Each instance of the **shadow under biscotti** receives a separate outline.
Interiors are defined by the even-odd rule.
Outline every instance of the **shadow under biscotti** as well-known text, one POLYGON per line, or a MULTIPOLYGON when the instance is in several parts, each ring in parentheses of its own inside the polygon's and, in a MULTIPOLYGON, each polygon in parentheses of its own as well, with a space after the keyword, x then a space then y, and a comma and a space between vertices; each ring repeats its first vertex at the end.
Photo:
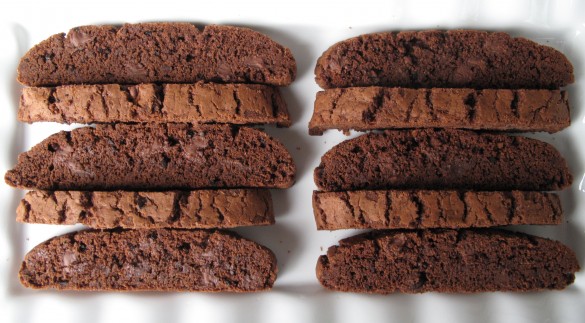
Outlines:
POLYGON ((299 237, 295 235, 293 231, 281 222, 277 221, 275 225, 267 226, 246 227, 231 229, 246 238, 258 243, 268 248, 273 251, 277 259, 278 269, 278 276, 282 276, 283 274, 287 274, 287 264, 291 263, 297 253, 293 253, 294 250, 298 249, 299 241, 299 237))
MULTIPOLYGON (((16 296, 26 291, 19 283, 18 274, 25 252, 23 247, 24 243, 23 225, 16 222, 16 209, 23 195, 22 190, 12 189, 10 202, 8 208, 11 212, 4 215, 4 225, 5 231, 11 244, 11 253, 9 270, 7 280, 9 294, 16 296)), ((7 139, 11 144, 7 157, 13 165, 16 163, 18 155, 24 151, 25 147, 25 124, 14 120, 15 124, 14 131, 12 137, 7 139)), ((28 49, 30 40, 27 31, 20 25, 15 24, 12 27, 17 47, 18 56, 20 57, 24 55, 28 49)), ((10 95, 11 108, 15 112, 11 115, 16 119, 22 87, 17 81, 16 66, 10 85, 10 95)))
POLYGON ((297 63, 297 72, 296 81, 287 87, 280 87, 279 90, 287 106, 291 118, 292 126, 289 128, 278 128, 270 126, 262 128, 266 133, 282 142, 291 154, 297 167, 296 177, 297 181, 307 175, 310 160, 309 156, 313 154, 311 139, 308 135, 308 129, 305 120, 308 121, 313 109, 312 105, 307 106, 307 101, 305 97, 300 97, 300 95, 304 95, 314 99, 315 93, 299 93, 297 86, 297 81, 307 73, 312 73, 312 68, 315 64, 316 58, 316 53, 312 53, 310 48, 307 43, 302 40, 296 35, 310 34, 311 30, 307 27, 302 27, 308 30, 302 31, 297 30, 301 27, 279 28, 269 28, 264 26, 233 24, 226 22, 226 24, 249 28, 265 34, 277 42, 286 47, 290 48, 297 63))
POLYGON ((298 35, 310 35, 310 27, 290 26, 270 27, 263 25, 242 24, 238 23, 222 22, 224 24, 233 26, 249 28, 266 35, 281 45, 290 49, 294 57, 297 64, 297 70, 296 79, 298 79, 309 72, 310 68, 314 65, 313 56, 310 51, 309 43, 303 40, 303 38, 298 35), (300 32, 299 28, 308 29, 300 32))
POLYGON ((313 171, 309 169, 312 158, 307 158, 315 153, 310 141, 311 138, 306 134, 306 128, 300 128, 278 129, 270 127, 271 128, 265 128, 264 131, 284 144, 284 145, 290 153, 296 165, 296 169, 295 182, 298 182, 302 178, 309 176, 308 173, 313 171))

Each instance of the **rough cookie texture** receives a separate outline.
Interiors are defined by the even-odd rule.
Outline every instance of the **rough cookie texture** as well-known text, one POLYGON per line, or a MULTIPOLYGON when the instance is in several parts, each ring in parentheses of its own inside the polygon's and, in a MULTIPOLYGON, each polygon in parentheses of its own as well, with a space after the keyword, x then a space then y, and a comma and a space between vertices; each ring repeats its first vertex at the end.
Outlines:
POLYGON ((44 289, 103 291, 169 291, 250 292, 271 289, 276 278, 277 269, 275 256, 270 250, 254 242, 244 239, 233 233, 218 231, 157 229, 153 230, 97 231, 92 230, 76 232, 53 238, 35 247, 26 255, 20 270, 20 280, 23 285, 30 288, 44 289))
POLYGON ((274 225, 274 214, 271 196, 269 190, 245 189, 228 190, 167 191, 159 192, 135 192, 123 191, 103 192, 81 191, 32 191, 27 193, 17 208, 17 221, 28 223, 55 224, 83 224, 93 228, 114 228, 118 227, 138 229, 149 228, 230 228, 243 226, 274 225))
POLYGON ((510 225, 531 224, 547 225, 560 224, 562 220, 562 211, 559 197, 555 194, 551 193, 516 191, 485 191, 481 192, 475 191, 388 190, 374 191, 323 192, 314 191, 313 196, 313 209, 318 230, 361 229, 409 229, 486 227, 510 225))
POLYGON ((567 92, 557 90, 525 90, 489 89, 483 90, 443 88, 425 89, 390 88, 380 87, 355 87, 334 89, 318 92, 314 107, 313 115, 309 124, 309 134, 320 135, 327 129, 339 129, 345 131, 352 129, 361 131, 379 129, 402 128, 453 128, 483 130, 514 131, 546 131, 550 133, 560 131, 570 125, 570 112, 567 92))
POLYGON ((565 161, 554 147, 538 140, 517 136, 485 133, 481 134, 470 131, 459 130, 418 129, 416 130, 387 130, 381 133, 370 133, 338 144, 324 155, 314 173, 315 182, 320 190, 331 191, 366 189, 461 189, 488 190, 558 190, 568 187, 572 181, 572 177, 565 161))
POLYGON ((450 31, 422 31, 388 32, 368 34, 338 42, 329 48, 318 60, 315 70, 317 83, 323 88, 362 86, 420 87, 429 88, 438 87, 449 88, 453 87, 476 88, 542 88, 555 89, 574 82, 573 67, 564 55, 551 47, 544 46, 523 38, 512 38, 507 33, 467 30, 454 30, 450 31))
POLYGON ((4 180, 13 187, 46 190, 167 190, 172 189, 189 190, 201 188, 240 188, 244 187, 287 188, 294 183, 295 166, 290 154, 282 144, 261 131, 245 127, 239 128, 226 125, 194 125, 181 123, 177 124, 118 124, 79 128, 69 132, 62 131, 47 138, 27 152, 19 155, 18 162, 14 169, 7 172, 4 180))
POLYGON ((396 292, 411 293, 434 292, 468 293, 502 291, 534 291, 548 289, 563 289, 574 281, 574 273, 580 269, 574 252, 559 242, 524 234, 492 229, 461 230, 379 231, 356 236, 340 241, 340 245, 329 248, 327 255, 319 258, 317 266, 317 276, 322 285, 329 289, 348 292, 379 293, 383 294, 396 292))
POLYGON ((115 84, 93 85, 69 85, 49 88, 43 87, 29 87, 22 90, 17 120, 30 123, 40 121, 48 121, 64 123, 162 122, 219 123, 246 124, 266 124, 275 123, 280 126, 290 126, 291 122, 286 105, 277 88, 271 86, 252 84, 223 84, 198 82, 194 84, 165 84, 161 86, 153 84, 143 84, 127 86, 115 84))
POLYGON ((27 86, 51 86, 67 84, 100 83, 119 83, 126 84, 167 82, 172 83, 191 83, 199 81, 210 81, 230 83, 258 83, 282 86, 288 85, 294 80, 296 73, 296 63, 290 50, 275 42, 265 35, 247 28, 214 25, 199 28, 189 23, 140 23, 138 24, 125 24, 120 27, 106 25, 100 26, 82 26, 71 29, 66 36, 64 33, 53 35, 30 49, 21 60, 18 69, 18 81, 27 86))

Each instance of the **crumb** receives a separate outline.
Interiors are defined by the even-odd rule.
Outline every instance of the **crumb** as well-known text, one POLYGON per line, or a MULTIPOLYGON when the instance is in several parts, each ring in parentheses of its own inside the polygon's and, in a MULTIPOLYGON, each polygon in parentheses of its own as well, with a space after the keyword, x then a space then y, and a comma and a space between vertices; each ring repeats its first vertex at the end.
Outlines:
POLYGON ((281 241, 280 239, 279 243, 283 243, 282 239, 281 241))
POLYGON ((287 253, 290 254, 291 252, 291 250, 287 250, 287 253))
POLYGON ((352 29, 351 25, 350 27, 349 25, 349 29, 352 29))
POLYGON ((320 250, 323 251, 323 247, 321 246, 320 245, 320 250))
POLYGON ((300 151, 301 149, 300 145, 299 147, 298 145, 296 148, 297 151, 300 151))
POLYGON ((326 144, 328 142, 325 141, 322 143, 326 144))

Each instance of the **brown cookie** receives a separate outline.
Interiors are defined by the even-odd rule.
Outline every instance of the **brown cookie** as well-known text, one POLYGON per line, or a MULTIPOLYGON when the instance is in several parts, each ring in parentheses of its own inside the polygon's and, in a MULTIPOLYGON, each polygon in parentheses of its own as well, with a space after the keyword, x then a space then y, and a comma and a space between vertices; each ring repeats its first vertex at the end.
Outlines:
POLYGON ((557 90, 526 90, 490 89, 481 90, 444 88, 420 89, 373 87, 354 87, 325 90, 317 93, 313 115, 309 124, 309 134, 320 135, 327 129, 354 130, 362 131, 380 129, 429 128, 451 128, 479 130, 513 131, 523 132, 530 131, 545 131, 550 133, 562 130, 570 125, 570 112, 567 92, 557 90))
POLYGON ((559 197, 553 193, 514 191, 463 191, 441 190, 365 190, 361 191, 327 192, 314 191, 313 196, 313 209, 318 230, 361 229, 409 229, 485 227, 526 224, 551 225, 560 224, 562 220, 562 211, 559 197))
POLYGON ((469 30, 459 30, 445 31, 420 31, 387 32, 368 34, 338 42, 329 48, 318 60, 315 70, 317 83, 323 88, 366 86, 378 86, 428 88, 440 87, 447 88, 537 88, 555 89, 574 82, 573 67, 564 55, 551 47, 544 46, 523 38, 512 38, 507 33, 469 30))
POLYGON ((26 255, 20 270, 20 280, 24 286, 37 289, 81 290, 90 291, 167 291, 250 292, 270 289, 276 278, 277 269, 275 256, 270 250, 256 243, 230 232, 220 231, 156 229, 148 230, 99 231, 95 230, 76 232, 53 238, 35 247, 26 255))
POLYGON ((389 130, 379 133, 370 133, 338 144, 324 155, 314 173, 315 182, 320 190, 335 191, 366 189, 462 189, 485 190, 557 190, 567 188, 572 183, 572 176, 564 159, 552 145, 533 139, 523 137, 458 130, 419 129, 415 130, 389 130))
POLYGON ((170 190, 174 189, 187 190, 203 188, 240 188, 247 187, 270 188, 287 188, 293 184, 296 168, 290 154, 281 143, 259 130, 245 127, 239 128, 226 125, 196 125, 176 123, 172 124, 118 124, 79 128, 69 132, 60 132, 49 137, 25 153, 21 154, 14 169, 7 172, 4 180, 13 187, 46 190, 170 190))
POLYGON ((84 26, 71 29, 66 36, 64 33, 53 35, 30 49, 21 60, 18 69, 18 81, 25 85, 34 86, 52 86, 68 84, 104 83, 136 84, 141 83, 193 83, 199 81, 209 81, 227 83, 257 83, 281 86, 288 85, 294 80, 296 73, 296 63, 289 49, 275 42, 265 35, 247 28, 215 25, 199 28, 189 23, 141 23, 137 24, 125 24, 120 27, 106 25, 100 26, 84 26))
POLYGON ((230 228, 244 226, 274 225, 274 214, 271 196, 269 190, 249 189, 233 189, 228 190, 164 191, 144 191, 140 192, 118 191, 32 191, 27 193, 17 208, 17 221, 27 223, 56 224, 75 224, 80 223, 90 227, 102 229, 119 227, 133 229, 160 228, 230 228))
POLYGON ((291 123, 286 105, 277 87, 254 84, 224 84, 199 82, 192 84, 141 84, 128 86, 116 84, 92 85, 70 85, 54 87, 29 87, 22 90, 17 120, 30 123, 41 121, 48 121, 64 123, 78 123, 151 122, 155 123, 174 122, 206 123, 255 124, 276 124, 287 128, 291 123))
POLYGON ((317 264, 317 277, 323 286, 336 291, 385 294, 394 292, 413 293, 431 292, 468 293, 503 291, 535 291, 547 289, 563 289, 574 281, 576 272, 580 269, 575 253, 560 242, 519 233, 493 229, 457 230, 381 231, 368 233, 341 240, 339 246, 332 246, 325 255, 320 257, 317 264))

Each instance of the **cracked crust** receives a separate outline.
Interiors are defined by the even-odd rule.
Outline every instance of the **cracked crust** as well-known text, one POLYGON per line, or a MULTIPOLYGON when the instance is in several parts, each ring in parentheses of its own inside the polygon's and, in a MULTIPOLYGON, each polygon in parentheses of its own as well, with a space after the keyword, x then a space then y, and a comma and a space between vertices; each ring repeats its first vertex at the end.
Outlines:
POLYGON ((464 229, 460 230, 424 230, 414 231, 400 230, 371 232, 342 240, 339 245, 329 248, 326 255, 320 257, 317 264, 317 277, 321 284, 327 288, 335 291, 385 294, 396 292, 409 293, 437 292, 460 293, 470 293, 504 291, 535 291, 549 289, 562 289, 574 282, 576 272, 580 269, 575 253, 560 242, 514 232, 492 229, 464 229))
POLYGON ((5 175, 6 182, 13 187, 46 190, 174 190, 189 190, 205 188, 287 188, 293 185, 296 168, 290 154, 281 143, 259 130, 245 127, 238 128, 226 125, 197 125, 177 123, 173 124, 127 124, 99 125, 95 128, 90 127, 78 128, 70 132, 60 132, 49 137, 19 156, 17 165, 5 175))
POLYGON ((381 86, 423 88, 537 88, 556 89, 574 82, 573 67, 564 55, 551 47, 541 45, 523 38, 512 38, 507 33, 469 30, 436 31, 421 31, 389 32, 368 34, 338 42, 329 48, 318 60, 315 70, 317 83, 323 88, 366 86, 381 86))
POLYGON ((77 27, 70 30, 67 35, 63 33, 54 35, 36 45, 23 56, 18 67, 18 81, 27 86, 50 86, 70 84, 98 84, 116 83, 127 84, 150 83, 193 83, 199 81, 209 81, 225 83, 256 83, 283 86, 289 85, 294 79, 296 74, 296 63, 290 50, 275 42, 265 35, 247 28, 212 25, 201 28, 189 23, 140 23, 138 24, 125 24, 119 27, 110 25, 77 27))
POLYGON ((320 135, 327 129, 339 129, 345 132, 351 129, 361 131, 380 129, 405 128, 453 128, 479 130, 517 131, 521 132, 534 131, 545 131, 551 133, 562 130, 570 125, 570 112, 567 92, 558 90, 527 90, 487 89, 483 90, 443 88, 424 89, 391 88, 379 87, 357 87, 325 90, 317 93, 313 115, 309 124, 309 134, 320 135))
POLYGON ((553 146, 544 142, 519 136, 511 136, 500 134, 479 133, 462 130, 417 129, 415 130, 389 130, 379 133, 369 133, 353 139, 347 140, 335 146, 322 157, 320 165, 315 169, 314 177, 317 187, 324 191, 335 191, 369 189, 469 189, 486 191, 495 190, 519 190, 530 191, 563 189, 571 185, 572 178, 566 162, 553 146))
POLYGON ((187 230, 157 229, 155 230, 90 230, 71 233, 53 238, 33 248, 25 257, 19 273, 21 283, 26 287, 37 289, 77 290, 90 291, 195 291, 218 292, 252 292, 270 289, 275 281, 277 272, 275 256, 269 249, 254 242, 240 237, 234 233, 216 230, 187 230))
POLYGON ((270 225, 274 224, 274 214, 271 196, 269 190, 254 190, 235 189, 230 190, 167 191, 161 192, 132 192, 124 191, 102 192, 80 191, 32 191, 27 193, 17 208, 17 221, 27 223, 55 224, 68 225, 80 223, 93 228, 103 229, 120 227, 134 229, 157 228, 229 228, 247 226, 270 225))
POLYGON ((254 84, 223 84, 198 82, 194 84, 165 84, 161 86, 153 84, 141 84, 130 86, 116 84, 94 85, 70 85, 47 88, 32 87, 22 89, 18 114, 18 120, 24 122, 50 121, 70 124, 76 123, 151 122, 228 123, 235 124, 276 124, 287 128, 291 123, 289 113, 277 87, 254 84))
POLYGON ((313 209, 318 230, 361 229, 413 229, 487 227, 524 224, 543 225, 561 224, 562 218, 562 211, 559 197, 552 193, 516 191, 498 192, 459 191, 400 190, 368 191, 322 192, 313 191, 313 209))

